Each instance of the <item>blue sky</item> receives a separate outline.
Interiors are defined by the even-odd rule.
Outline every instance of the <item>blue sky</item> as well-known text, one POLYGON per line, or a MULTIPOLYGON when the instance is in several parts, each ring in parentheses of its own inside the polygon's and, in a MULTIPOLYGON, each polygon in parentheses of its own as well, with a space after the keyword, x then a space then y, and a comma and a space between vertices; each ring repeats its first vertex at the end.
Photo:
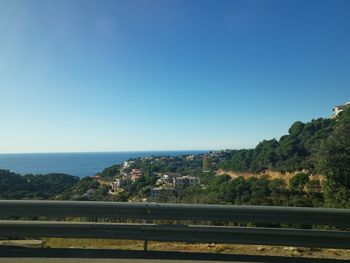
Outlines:
POLYGON ((46 152, 215 149, 254 147, 261 139, 278 138, 285 133, 295 120, 308 121, 314 118, 330 116, 333 106, 350 100, 350 1, 274 0, 239 1, 171 0, 124 1, 54 0, 0 0, 0 121, 0 152, 46 152))

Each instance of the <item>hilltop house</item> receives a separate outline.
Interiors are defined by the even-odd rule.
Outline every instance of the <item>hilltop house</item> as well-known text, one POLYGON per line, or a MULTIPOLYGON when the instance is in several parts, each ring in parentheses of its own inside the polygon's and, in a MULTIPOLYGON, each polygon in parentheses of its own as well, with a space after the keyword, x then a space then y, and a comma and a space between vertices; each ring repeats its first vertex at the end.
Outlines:
POLYGON ((112 193, 116 192, 118 188, 122 188, 124 185, 125 187, 126 179, 125 177, 119 177, 121 178, 116 178, 115 181, 110 184, 111 188, 110 192, 112 193))
POLYGON ((338 114, 344 110, 345 108, 350 107, 350 102, 348 102, 343 105, 335 106, 333 109, 333 113, 331 117, 331 118, 335 118, 338 114))
POLYGON ((134 182, 138 180, 139 180, 142 175, 143 174, 141 169, 132 169, 131 174, 131 180, 134 182))

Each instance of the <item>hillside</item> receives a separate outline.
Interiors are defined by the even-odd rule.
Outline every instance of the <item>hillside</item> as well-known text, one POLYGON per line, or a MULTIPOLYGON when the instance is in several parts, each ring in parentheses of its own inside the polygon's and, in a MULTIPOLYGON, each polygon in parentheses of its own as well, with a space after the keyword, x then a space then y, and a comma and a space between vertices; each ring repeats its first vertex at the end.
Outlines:
POLYGON ((295 122, 290 128, 288 134, 283 136, 279 139, 265 140, 252 149, 214 151, 207 154, 172 156, 152 156, 132 159, 122 164, 117 164, 105 169, 93 177, 78 178, 73 176, 61 174, 35 175, 21 175, 5 170, 0 170, 0 199, 40 199, 112 201, 151 201, 158 202, 260 205, 349 207, 350 193, 350 107, 341 112, 337 118, 313 120, 307 123, 295 122))
POLYGON ((238 172, 247 172, 258 173, 267 170, 286 172, 291 172, 296 171, 307 170, 312 173, 315 171, 316 163, 316 156, 321 142, 330 136, 334 128, 336 121, 335 119, 325 119, 321 118, 305 123, 298 121, 291 125, 287 135, 282 136, 279 140, 274 139, 261 141, 254 149, 244 149, 234 151, 230 160, 225 161, 220 164, 220 168, 226 170, 230 170, 238 172))

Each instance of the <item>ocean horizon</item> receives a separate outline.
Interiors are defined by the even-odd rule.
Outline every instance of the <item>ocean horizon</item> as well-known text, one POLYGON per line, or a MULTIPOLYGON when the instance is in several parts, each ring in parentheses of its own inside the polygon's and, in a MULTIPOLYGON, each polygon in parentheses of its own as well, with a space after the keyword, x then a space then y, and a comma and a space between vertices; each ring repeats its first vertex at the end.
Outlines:
POLYGON ((174 156, 188 154, 202 154, 210 151, 198 150, 188 150, 186 151, 141 151, 119 152, 78 152, 56 153, 4 153, 0 154, 0 169, 4 169, 21 174, 37 174, 62 173, 81 177, 92 176, 106 168, 115 164, 119 164, 131 158, 135 158, 153 156, 174 156))

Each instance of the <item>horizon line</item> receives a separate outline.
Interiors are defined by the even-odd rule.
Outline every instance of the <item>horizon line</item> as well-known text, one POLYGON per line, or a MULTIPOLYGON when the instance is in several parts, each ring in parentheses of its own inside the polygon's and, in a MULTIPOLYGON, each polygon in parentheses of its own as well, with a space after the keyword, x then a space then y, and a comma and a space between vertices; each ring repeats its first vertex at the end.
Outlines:
POLYGON ((212 151, 231 150, 235 150, 233 149, 190 149, 182 150, 176 149, 178 150, 130 150, 110 151, 66 151, 46 152, 0 152, 0 155, 13 154, 66 154, 91 153, 123 153, 134 152, 136 153, 141 152, 139 153, 146 152, 195 152, 208 152, 212 151))

